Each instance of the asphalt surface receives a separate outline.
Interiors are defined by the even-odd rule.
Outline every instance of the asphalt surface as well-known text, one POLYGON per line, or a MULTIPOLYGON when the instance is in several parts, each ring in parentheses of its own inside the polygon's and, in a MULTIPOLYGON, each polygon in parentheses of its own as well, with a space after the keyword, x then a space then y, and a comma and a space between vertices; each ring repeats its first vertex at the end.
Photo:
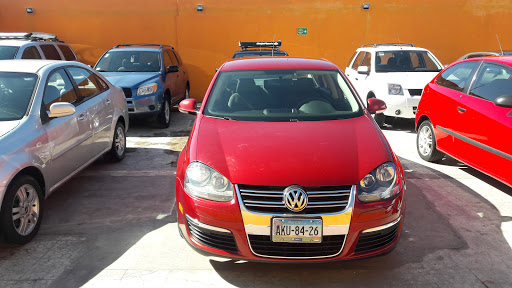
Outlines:
POLYGON ((176 160, 187 139, 194 117, 174 111, 170 129, 158 129, 145 122, 133 122, 128 133, 128 152, 123 162, 115 163, 99 160, 64 185, 46 199, 46 209, 39 235, 30 243, 24 246, 0 245, 0 287, 261 287, 512 287, 512 188, 505 185, 449 157, 436 164, 426 163, 417 156, 415 145, 416 135, 411 121, 399 121, 383 130, 394 151, 399 155, 406 172, 407 193, 405 221, 400 241, 395 249, 386 255, 362 260, 317 264, 282 264, 252 263, 204 257, 192 250, 178 235, 174 192, 176 160))

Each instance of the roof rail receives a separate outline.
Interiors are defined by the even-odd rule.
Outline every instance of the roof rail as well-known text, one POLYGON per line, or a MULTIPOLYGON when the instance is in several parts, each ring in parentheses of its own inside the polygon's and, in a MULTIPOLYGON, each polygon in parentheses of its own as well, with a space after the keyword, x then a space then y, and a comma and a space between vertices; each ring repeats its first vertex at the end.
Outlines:
POLYGON ((245 42, 239 41, 239 47, 240 45, 242 51, 248 48, 272 48, 276 50, 279 50, 279 48, 281 45, 281 40, 277 40, 279 41, 263 42, 245 42))
POLYGON ((414 44, 410 43, 381 43, 379 44, 366 44, 361 46, 361 48, 367 47, 371 47, 388 46, 404 46, 415 47, 414 44))
POLYGON ((56 35, 48 33, 38 32, 33 32, 29 33, 25 32, 20 32, 22 33, 0 33, 0 39, 17 39, 35 41, 50 41, 63 42, 58 39, 56 35))
POLYGON ((160 48, 165 47, 169 47, 173 49, 175 49, 172 46, 159 44, 145 43, 130 43, 128 44, 120 44, 113 47, 116 48, 121 47, 138 46, 158 46, 160 48))

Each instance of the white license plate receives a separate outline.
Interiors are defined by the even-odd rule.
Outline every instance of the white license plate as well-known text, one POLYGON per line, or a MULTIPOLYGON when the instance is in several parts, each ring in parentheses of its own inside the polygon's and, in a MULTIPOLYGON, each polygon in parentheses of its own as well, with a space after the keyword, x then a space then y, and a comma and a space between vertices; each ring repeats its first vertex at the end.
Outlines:
POLYGON ((298 242, 313 243, 322 243, 322 219, 308 219, 286 218, 272 218, 272 242, 290 242, 294 243, 298 242))

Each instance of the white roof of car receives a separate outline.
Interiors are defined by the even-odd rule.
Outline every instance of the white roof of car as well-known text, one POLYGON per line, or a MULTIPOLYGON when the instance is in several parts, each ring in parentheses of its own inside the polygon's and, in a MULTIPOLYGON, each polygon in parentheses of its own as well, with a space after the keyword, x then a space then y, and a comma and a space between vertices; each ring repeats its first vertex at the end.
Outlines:
POLYGON ((406 50, 425 51, 429 51, 426 49, 418 47, 400 46, 377 46, 375 47, 361 47, 357 49, 360 50, 365 50, 369 51, 373 50, 384 51, 389 51, 406 50))
POLYGON ((9 40, 0 40, 0 46, 19 46, 17 47, 24 45, 28 43, 33 42, 34 41, 24 40, 13 40, 7 39, 9 40))
POLYGON ((0 60, 0 72, 18 72, 35 73, 43 67, 53 64, 59 63, 70 64, 70 61, 48 60, 25 60, 22 59, 18 60, 0 60))

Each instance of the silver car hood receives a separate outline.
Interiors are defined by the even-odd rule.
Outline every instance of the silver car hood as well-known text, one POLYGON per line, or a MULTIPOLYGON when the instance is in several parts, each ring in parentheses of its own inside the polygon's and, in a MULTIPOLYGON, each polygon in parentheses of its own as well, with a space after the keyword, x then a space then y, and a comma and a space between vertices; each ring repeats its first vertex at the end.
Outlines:
POLYGON ((0 121, 0 137, 4 136, 6 134, 18 126, 20 122, 20 120, 16 120, 12 121, 0 121))

